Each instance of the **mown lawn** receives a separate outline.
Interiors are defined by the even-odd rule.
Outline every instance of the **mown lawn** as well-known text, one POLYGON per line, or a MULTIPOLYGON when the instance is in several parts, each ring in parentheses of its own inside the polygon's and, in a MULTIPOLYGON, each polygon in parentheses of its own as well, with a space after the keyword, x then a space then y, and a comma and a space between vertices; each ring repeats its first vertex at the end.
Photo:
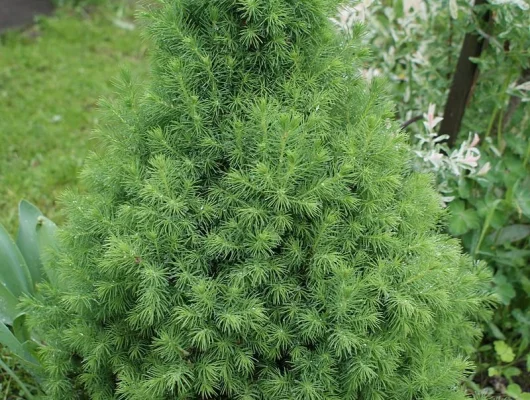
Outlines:
MULTIPOLYGON (((86 154, 97 145, 93 132, 98 120, 97 103, 99 98, 113 96, 113 80, 123 68, 128 69, 139 82, 145 80, 149 69, 144 55, 147 47, 132 23, 133 7, 128 3, 115 2, 95 8, 60 8, 53 17, 39 19, 33 26, 17 31, 3 33, 0 37, 0 221, 12 234, 16 231, 18 215, 17 207, 20 199, 24 198, 38 205, 45 214, 60 224, 63 218, 57 206, 57 198, 65 188, 77 186, 77 177, 86 154)), ((0 399, 23 399, 18 385, 6 372, 0 369, 0 399)), ((0 356, 31 389, 32 382, 6 350, 0 348, 0 356)))
POLYGON ((147 46, 131 23, 132 6, 116 2, 112 5, 89 9, 60 8, 54 17, 40 19, 34 26, 18 32, 9 32, 0 36, 0 221, 11 232, 15 232, 17 219, 17 204, 23 197, 39 206, 45 214, 61 224, 62 218, 56 206, 56 199, 66 187, 75 185, 79 170, 88 151, 95 146, 93 130, 98 118, 97 103, 102 96, 112 96, 113 90, 112 82, 122 68, 129 69, 139 81, 146 76, 148 69, 144 54, 147 46))

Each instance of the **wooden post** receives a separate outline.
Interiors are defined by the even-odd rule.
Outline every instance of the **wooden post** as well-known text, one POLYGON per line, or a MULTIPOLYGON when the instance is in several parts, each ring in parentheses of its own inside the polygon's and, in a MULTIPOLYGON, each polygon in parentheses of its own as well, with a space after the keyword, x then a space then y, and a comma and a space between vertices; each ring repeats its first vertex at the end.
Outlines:
MULTIPOLYGON (((451 88, 446 103, 442 122, 440 128, 440 135, 449 135, 448 144, 452 147, 456 142, 465 110, 471 96, 479 72, 477 64, 473 63, 469 58, 479 58, 486 44, 486 39, 480 36, 475 32, 471 32, 466 34, 453 78, 451 88)), ((493 18, 489 10, 483 16, 484 23, 491 26, 493 18)), ((488 2, 485 0, 476 0, 475 7, 480 6, 488 2)))

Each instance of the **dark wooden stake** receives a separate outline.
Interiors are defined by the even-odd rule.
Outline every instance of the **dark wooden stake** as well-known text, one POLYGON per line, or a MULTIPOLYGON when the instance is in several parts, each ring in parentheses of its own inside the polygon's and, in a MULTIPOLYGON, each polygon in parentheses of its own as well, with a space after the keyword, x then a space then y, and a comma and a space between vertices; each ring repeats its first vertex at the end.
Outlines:
MULTIPOLYGON (((439 135, 448 135, 448 142, 449 146, 453 146, 456 142, 466 107, 471 97, 472 92, 478 76, 478 66, 469 59, 472 58, 479 58, 488 41, 475 32, 471 32, 466 34, 453 78, 452 84, 446 104, 443 117, 440 128, 439 135)), ((493 18, 489 9, 482 17, 483 23, 491 28, 493 18)), ((476 0, 475 7, 480 6, 488 2, 485 0, 476 0)))

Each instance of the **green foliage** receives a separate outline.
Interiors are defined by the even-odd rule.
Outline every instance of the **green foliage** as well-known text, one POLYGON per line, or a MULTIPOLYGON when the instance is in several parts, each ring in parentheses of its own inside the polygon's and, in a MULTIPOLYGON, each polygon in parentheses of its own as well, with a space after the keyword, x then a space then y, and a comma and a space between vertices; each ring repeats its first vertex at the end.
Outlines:
POLYGON ((348 36, 338 34, 328 19, 338 3, 324 0, 285 1, 166 0, 146 13, 153 49, 153 78, 150 90, 141 94, 125 73, 121 82, 121 102, 106 104, 108 112, 101 127, 105 145, 88 162, 82 176, 88 194, 66 193, 64 201, 69 216, 53 266, 62 288, 43 283, 40 297, 27 307, 32 323, 46 342, 40 353, 47 376, 46 388, 49 399, 282 399, 286 400, 397 399, 461 400, 466 397, 458 382, 471 369, 467 357, 480 333, 478 320, 488 316, 490 275, 485 266, 462 255, 458 242, 439 232, 443 209, 429 177, 410 171, 410 149, 391 118, 394 110, 382 94, 382 82, 366 83, 356 70, 366 51, 359 46, 359 30, 348 36))
MULTIPOLYGON (((443 109, 465 32, 475 32, 488 37, 488 44, 478 63, 480 71, 472 97, 469 102, 461 131, 461 141, 467 138, 470 132, 476 132, 481 139, 481 165, 483 174, 470 175, 464 174, 448 180, 434 165, 429 167, 439 177, 439 185, 450 187, 456 199, 450 203, 449 233, 462 239, 465 249, 477 259, 486 260, 495 272, 495 289, 504 306, 499 308, 491 324, 479 357, 480 370, 484 372, 499 363, 490 342, 497 340, 505 341, 515 354, 514 364, 520 365, 528 352, 530 343, 530 208, 530 169, 529 164, 530 108, 523 105, 529 100, 530 34, 528 23, 530 13, 527 0, 491 1, 484 5, 494 13, 493 25, 485 31, 479 28, 477 19, 473 14, 468 2, 439 2, 391 0, 371 3, 366 9, 367 40, 374 53, 376 64, 368 73, 372 75, 378 71, 389 77, 392 98, 398 103, 398 119, 405 121, 424 112, 430 104, 435 104, 439 110, 443 109), (451 17, 450 3, 456 4, 458 13, 451 17), (414 6, 407 10, 406 4, 414 6)), ((422 133, 423 126, 417 123, 407 128, 414 139, 422 133)))
MULTIPOLYGON (((522 375, 523 371, 515 365, 519 365, 516 361, 516 356, 511 347, 504 341, 498 340, 494 342, 494 350, 497 357, 498 364, 495 365, 488 368, 488 376, 496 378, 504 379, 507 381, 507 385, 503 393, 511 399, 520 400, 530 400, 530 392, 524 392, 520 385, 514 381, 514 378, 520 377, 522 375)), ((527 363, 527 370, 530 370, 527 363)))
MULTIPOLYGON (((130 20, 133 9, 126 1, 117 0, 86 13, 83 9, 61 8, 56 10, 54 16, 39 18, 37 23, 26 30, 3 33, 0 39, 0 221, 15 239, 18 223, 17 201, 23 197, 35 204, 48 216, 59 223, 63 220, 56 205, 56 198, 66 187, 77 184, 78 171, 86 155, 96 144, 92 132, 97 120, 95 113, 97 99, 102 95, 113 95, 111 81, 121 67, 127 67, 141 78, 147 75, 148 64, 142 61, 145 49, 136 30, 124 29, 116 22, 130 20)), ((0 357, 11 372, 0 371, 0 398, 14 400, 25 398, 22 385, 35 393, 35 379, 27 372, 23 361, 0 345, 0 357)))
POLYGON ((46 252, 55 247, 55 238, 56 226, 48 219, 32 204, 24 200, 19 204, 19 212, 20 224, 16 242, 10 237, 4 227, 0 224, 0 258, 1 262, 0 277, 1 298, 0 305, 0 322, 10 325, 14 325, 14 321, 22 315, 22 311, 17 309, 17 303, 19 298, 24 295, 33 295, 37 284, 45 278, 55 284, 55 277, 51 271, 43 266, 46 252))
MULTIPOLYGON (((480 228, 463 235, 464 245, 479 258, 487 260, 496 270, 494 279, 495 289, 503 305, 495 315, 493 320, 488 326, 489 340, 503 340, 510 344, 515 356, 513 364, 518 365, 523 361, 530 347, 530 269, 529 265, 530 259, 530 221, 529 216, 522 211, 527 197, 525 193, 530 189, 530 182, 527 178, 530 169, 524 166, 524 162, 508 147, 504 152, 502 159, 492 160, 495 164, 490 173, 478 182, 471 181, 473 195, 465 200, 471 209, 475 209, 481 221, 480 228), (510 178, 505 177, 509 174, 510 178)), ((486 346, 480 354, 481 368, 486 370, 491 365, 496 366, 496 358, 486 346)))
MULTIPOLYGON (((21 201, 19 207, 20 224, 16 242, 12 240, 4 227, 0 224, 0 344, 11 351, 29 371, 36 373, 40 368, 35 352, 37 345, 37 337, 29 329, 26 323, 26 314, 21 309, 20 303, 21 296, 35 296, 37 284, 45 279, 52 284, 56 283, 54 274, 48 269, 44 267, 47 254, 55 248, 55 239, 56 226, 40 212, 37 208, 27 201, 21 201)), ((30 399, 32 393, 17 377, 7 364, 2 361, 0 367, 12 376, 30 399)))
POLYGON ((137 31, 126 30, 116 26, 116 20, 129 20, 132 13, 131 7, 125 7, 119 0, 111 5, 92 10, 88 16, 86 12, 62 8, 57 10, 53 17, 40 18, 37 24, 25 31, 8 32, 0 37, 0 221, 11 234, 16 233, 18 217, 16 205, 21 198, 25 198, 35 204, 50 218, 60 224, 63 220, 56 207, 56 199, 65 188, 77 184, 77 177, 84 158, 97 145, 92 132, 97 121, 95 111, 98 98, 102 95, 111 96, 113 91, 111 81, 119 72, 121 67, 129 68, 141 78, 147 75, 148 66, 143 61, 144 48, 137 31))
MULTIPOLYGON (((485 32, 473 12, 472 2, 457 0, 458 12, 455 18, 451 16, 449 4, 454 1, 429 2, 424 0, 385 0, 378 2, 362 0, 364 18, 367 28, 366 41, 372 49, 375 59, 368 69, 369 75, 381 73, 389 78, 392 96, 397 100, 398 116, 403 121, 426 111, 430 103, 436 104, 438 109, 443 110, 464 37, 467 32, 479 32, 490 40, 480 60, 474 60, 480 66, 480 75, 465 117, 461 137, 466 139, 469 132, 479 132, 482 138, 488 135, 496 136, 498 124, 494 124, 498 113, 505 113, 510 94, 528 100, 528 91, 516 84, 524 69, 530 67, 528 49, 530 45, 530 34, 528 30, 528 9, 526 0, 509 0, 501 2, 492 1, 480 7, 490 9, 494 15, 494 23, 490 31, 485 32)), ((526 121, 528 113, 519 111, 512 121, 514 125, 526 121)))

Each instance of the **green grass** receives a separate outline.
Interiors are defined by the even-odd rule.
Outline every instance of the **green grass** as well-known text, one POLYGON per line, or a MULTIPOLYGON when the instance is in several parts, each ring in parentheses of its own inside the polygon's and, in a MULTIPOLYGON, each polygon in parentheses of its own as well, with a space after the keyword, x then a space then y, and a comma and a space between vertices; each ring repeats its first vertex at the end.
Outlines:
MULTIPOLYGON (((0 36, 0 221, 12 234, 16 231, 18 215, 18 202, 24 198, 36 204, 47 216, 61 224, 63 219, 56 203, 58 197, 66 187, 78 187, 77 176, 87 153, 97 145, 93 132, 98 119, 97 104, 100 97, 113 97, 113 80, 123 68, 128 69, 138 81, 143 81, 149 72, 145 58, 146 44, 140 39, 138 29, 130 30, 132 7, 126 3, 111 2, 113 4, 89 9, 60 8, 54 17, 39 19, 34 26, 20 31, 7 32, 0 36)), ((16 383, 5 371, 0 370, 0 399, 23 399, 23 395, 16 383)), ((0 357, 29 388, 34 387, 31 378, 5 349, 0 348, 0 357)))
POLYGON ((111 96, 113 91, 112 81, 122 68, 129 69, 136 78, 141 79, 148 73, 144 55, 146 46, 139 36, 138 29, 128 30, 131 7, 114 5, 86 10, 61 8, 54 17, 41 19, 35 26, 23 31, 4 34, 0 39, 0 221, 11 232, 16 231, 17 205, 20 199, 24 198, 34 203, 51 218, 61 223, 62 218, 56 207, 56 199, 66 187, 75 185, 79 170, 88 151, 95 146, 93 130, 97 122, 97 102, 99 98, 111 96))

